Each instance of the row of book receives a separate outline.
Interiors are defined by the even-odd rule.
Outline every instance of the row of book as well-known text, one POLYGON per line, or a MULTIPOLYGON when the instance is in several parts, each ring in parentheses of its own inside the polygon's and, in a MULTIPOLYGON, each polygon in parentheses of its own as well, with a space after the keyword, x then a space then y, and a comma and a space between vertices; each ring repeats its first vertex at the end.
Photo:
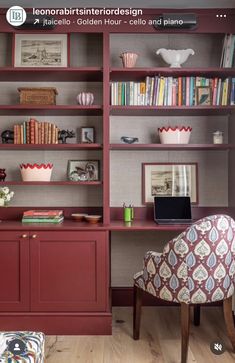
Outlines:
POLYGON ((111 82, 111 105, 129 106, 133 105, 142 106, 185 106, 208 105, 226 106, 227 105, 235 105, 235 78, 228 78, 224 79, 216 77, 214 78, 210 78, 190 76, 184 77, 169 77, 159 76, 151 77, 147 76, 144 82, 111 82))
POLYGON ((28 210, 23 213, 22 222, 25 223, 51 223, 56 224, 60 223, 64 220, 63 211, 61 210, 28 210))
POLYGON ((235 35, 233 34, 226 34, 224 38, 222 53, 220 66, 228 68, 235 67, 235 35))
POLYGON ((54 124, 47 122, 40 122, 33 118, 29 118, 31 119, 20 124, 14 125, 14 144, 58 144, 58 138, 59 128, 54 124))

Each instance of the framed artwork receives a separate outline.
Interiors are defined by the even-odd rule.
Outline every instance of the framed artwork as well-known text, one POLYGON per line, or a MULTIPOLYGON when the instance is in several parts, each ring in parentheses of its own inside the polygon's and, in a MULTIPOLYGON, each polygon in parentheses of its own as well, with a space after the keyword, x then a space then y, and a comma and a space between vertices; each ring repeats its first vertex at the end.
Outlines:
POLYGON ((67 67, 68 63, 68 38, 67 34, 15 34, 14 61, 14 66, 17 67, 67 67))
POLYGON ((95 143, 95 131, 94 127, 81 127, 81 143, 95 143))
POLYGON ((154 196, 190 196, 191 200, 191 203, 198 204, 198 167, 197 163, 142 163, 142 196, 143 204, 153 203, 154 196))
POLYGON ((201 88, 200 86, 196 88, 196 93, 197 105, 211 105, 212 103, 212 94, 211 89, 210 87, 206 87, 202 86, 201 88))
POLYGON ((68 179, 72 181, 99 181, 99 173, 100 175, 99 166, 99 160, 69 160, 68 163, 68 179))

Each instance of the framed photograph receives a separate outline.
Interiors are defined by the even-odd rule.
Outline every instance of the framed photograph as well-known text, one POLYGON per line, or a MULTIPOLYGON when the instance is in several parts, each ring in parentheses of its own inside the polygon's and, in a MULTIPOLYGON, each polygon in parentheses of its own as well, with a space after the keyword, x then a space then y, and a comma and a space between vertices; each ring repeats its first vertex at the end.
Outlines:
POLYGON ((142 163, 142 177, 143 195, 142 193, 143 204, 153 203, 154 196, 190 196, 191 200, 191 203, 196 204, 198 203, 198 167, 197 163, 142 163))
POLYGON ((94 127, 81 127, 81 143, 95 143, 95 131, 94 127))
POLYGON ((207 106, 212 104, 212 95, 211 88, 209 87, 205 87, 201 86, 203 87, 197 87, 196 89, 196 93, 197 105, 203 105, 207 106))
POLYGON ((68 38, 67 34, 15 34, 14 61, 14 66, 17 67, 67 67, 68 63, 68 38))
POLYGON ((68 179, 72 181, 99 181, 99 173, 100 175, 99 166, 99 160, 69 160, 68 163, 68 179))

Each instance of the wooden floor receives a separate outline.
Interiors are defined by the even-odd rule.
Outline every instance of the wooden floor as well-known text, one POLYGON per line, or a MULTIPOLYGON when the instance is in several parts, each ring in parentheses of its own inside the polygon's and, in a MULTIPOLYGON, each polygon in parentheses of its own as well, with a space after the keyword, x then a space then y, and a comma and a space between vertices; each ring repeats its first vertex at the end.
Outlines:
MULTIPOLYGON (((132 338, 132 308, 113 308, 113 336, 47 336, 46 341, 46 358, 45 363, 77 363, 75 362, 87 363, 180 363, 180 332, 179 309, 174 307, 143 307, 140 341, 134 341, 132 338)), ((232 351, 230 343, 226 335, 222 312, 221 308, 202 308, 201 323, 200 327, 191 326, 189 349, 188 363, 235 363, 235 355, 232 351), (214 355, 210 350, 210 343, 214 340, 219 338, 224 341, 226 348, 225 353, 219 356, 214 355)))

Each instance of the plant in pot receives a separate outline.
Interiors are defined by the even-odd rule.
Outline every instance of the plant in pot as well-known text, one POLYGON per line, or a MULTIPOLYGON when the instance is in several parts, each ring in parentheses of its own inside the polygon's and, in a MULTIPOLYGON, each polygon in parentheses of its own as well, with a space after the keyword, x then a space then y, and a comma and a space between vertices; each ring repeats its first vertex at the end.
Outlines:
POLYGON ((14 195, 14 192, 9 190, 9 188, 7 187, 1 187, 0 190, 0 207, 7 206, 9 202, 10 202, 14 195))

